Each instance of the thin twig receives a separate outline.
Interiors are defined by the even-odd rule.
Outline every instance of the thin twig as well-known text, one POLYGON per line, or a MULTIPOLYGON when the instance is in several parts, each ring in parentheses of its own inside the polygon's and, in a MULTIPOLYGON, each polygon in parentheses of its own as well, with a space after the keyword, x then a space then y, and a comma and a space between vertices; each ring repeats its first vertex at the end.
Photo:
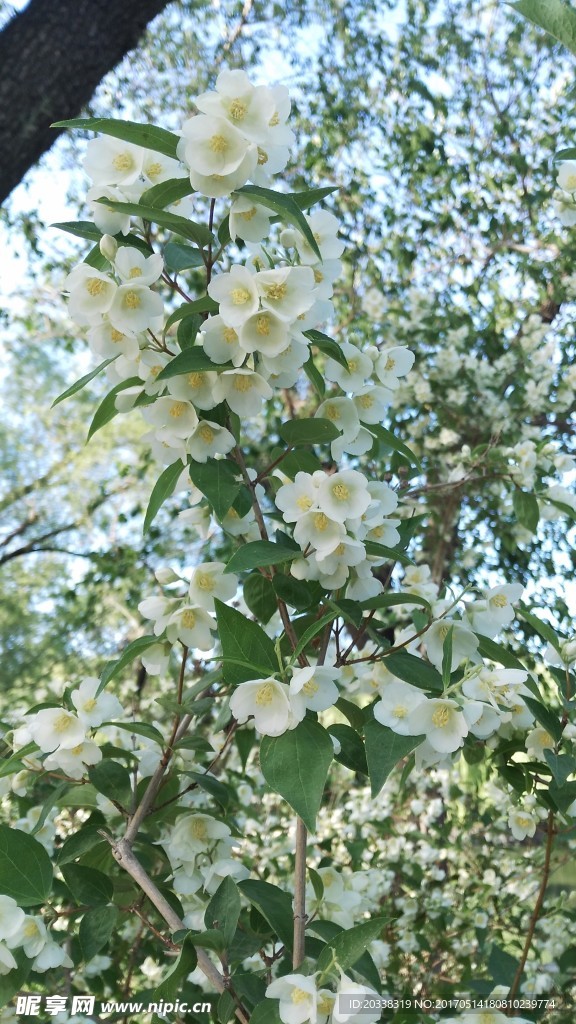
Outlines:
POLYGON ((305 955, 306 902, 306 864, 307 830, 301 818, 297 818, 296 827, 295 870, 294 920, 293 968, 297 969, 301 964, 305 955))

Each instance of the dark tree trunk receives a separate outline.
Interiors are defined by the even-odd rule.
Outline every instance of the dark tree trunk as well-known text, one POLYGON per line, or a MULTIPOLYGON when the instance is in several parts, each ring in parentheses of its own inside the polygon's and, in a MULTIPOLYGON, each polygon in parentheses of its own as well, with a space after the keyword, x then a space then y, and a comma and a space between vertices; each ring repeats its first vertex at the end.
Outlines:
POLYGON ((169 0, 32 0, 23 12, 13 18, 0 33, 0 204, 6 198, 28 170, 52 144, 59 132, 49 127, 52 122, 77 116, 88 102, 102 78, 137 44, 148 22, 166 6, 169 0))

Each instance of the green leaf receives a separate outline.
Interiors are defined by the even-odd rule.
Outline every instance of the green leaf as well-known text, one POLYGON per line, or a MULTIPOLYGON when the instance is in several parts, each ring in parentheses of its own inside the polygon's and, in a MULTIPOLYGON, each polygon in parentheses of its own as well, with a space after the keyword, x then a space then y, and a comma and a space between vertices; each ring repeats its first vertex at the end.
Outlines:
POLYGON ((482 657, 500 664, 506 668, 513 668, 525 671, 525 666, 521 663, 517 657, 494 641, 477 633, 479 642, 478 647, 478 652, 482 657))
POLYGON ((369 430, 378 437, 385 447, 390 449, 396 452, 405 458, 411 465, 415 465, 422 472, 422 467, 420 461, 410 448, 397 438, 391 431, 379 424, 371 424, 369 430))
POLYGON ((576 55, 576 10, 562 0, 518 0, 511 5, 516 11, 535 24, 543 29, 566 46, 572 53, 576 55))
POLYGON ((368 775, 368 770, 364 746, 357 732, 349 726, 342 724, 335 724, 328 727, 329 732, 340 744, 341 748, 340 753, 334 754, 335 759, 346 767, 355 772, 368 775))
POLYGON ((450 626, 443 642, 442 673, 442 679, 444 687, 448 687, 450 685, 452 669, 452 662, 453 640, 454 627, 450 626))
POLYGON ((555 781, 560 788, 567 782, 569 776, 576 773, 576 757, 566 754, 557 754, 549 749, 544 749, 544 756, 547 763, 552 771, 555 781))
POLYGON ((338 617, 338 612, 331 611, 326 613, 314 622, 303 632, 293 653, 292 658, 294 662, 298 657, 303 652, 314 637, 318 635, 323 629, 327 625, 332 622, 338 617))
MULTIPOLYGON (((275 594, 288 605, 298 610, 304 610, 310 607, 313 603, 317 603, 318 595, 315 590, 322 594, 323 592, 319 586, 314 584, 309 581, 297 580, 289 574, 285 575, 276 573, 272 582, 275 594)), ((298 552, 294 552, 295 558, 298 552)))
POLYGON ((369 943, 380 937, 383 928, 390 923, 388 918, 377 918, 341 932, 328 941, 318 960, 317 969, 321 971, 327 970, 335 958, 339 968, 344 972, 353 967, 365 952, 369 943))
POLYGON ((12 951, 17 964, 18 965, 6 974, 0 975, 0 1010, 7 1006, 13 999, 18 994, 22 991, 25 986, 26 981, 31 971, 33 960, 25 954, 22 949, 18 948, 12 951))
POLYGON ((261 540, 248 543, 243 545, 232 555, 225 568, 224 573, 239 572, 246 570, 274 565, 293 560, 298 553, 291 548, 285 547, 275 543, 261 540))
POLYGON ((184 270, 202 266, 204 262, 200 249, 191 246, 170 242, 165 245, 163 255, 166 268, 169 272, 179 273, 184 270))
POLYGON ((54 122, 50 127, 57 128, 75 128, 109 135, 148 149, 160 152, 167 156, 177 159, 176 149, 179 141, 178 136, 160 127, 149 124, 142 124, 130 121, 99 118, 76 118, 62 121, 54 122))
POLYGON ((279 434, 286 443, 293 447, 312 444, 321 444, 329 442, 340 436, 340 431, 330 420, 321 418, 311 418, 307 419, 291 420, 282 424, 279 429, 279 434))
POLYGON ((430 602, 418 595, 408 593, 404 594, 389 593, 376 596, 365 600, 359 603, 361 610, 379 610, 399 605, 412 604, 420 605, 428 610, 430 607, 430 602))
POLYGON ((195 191, 192 186, 188 177, 180 177, 170 179, 153 186, 141 194, 139 202, 147 206, 159 209, 172 205, 195 191))
POLYGON ((108 942, 114 931, 118 917, 118 909, 114 906, 104 906, 94 908, 85 914, 80 924, 78 936, 82 957, 85 962, 95 956, 108 942))
POLYGON ((94 369, 79 379, 72 385, 58 396, 52 403, 51 408, 53 408, 63 401, 80 391, 91 381, 108 365, 113 361, 113 358, 108 358, 102 362, 94 369))
MULTIPOLYGON (((231 507, 241 488, 242 482, 238 465, 226 459, 216 459, 210 458, 204 463, 192 462, 189 467, 189 473, 192 481, 206 497, 218 518, 223 519, 231 507)), ((181 355, 188 355, 188 350, 181 355)))
POLYGON ((291 193, 291 197, 301 210, 307 210, 331 194, 340 190, 338 186, 329 186, 311 189, 296 193, 291 193))
POLYGON ((282 1019, 279 1014, 279 1003, 277 999, 265 999, 256 1005, 250 1016, 250 1024, 282 1024, 282 1019))
POLYGON ((198 786, 213 797, 220 805, 225 812, 230 802, 230 793, 228 787, 208 772, 202 772, 186 771, 181 774, 195 781, 198 786))
POLYGON ((212 233, 203 225, 196 223, 178 215, 140 203, 118 202, 104 198, 96 200, 110 210, 138 217, 156 224, 194 242, 200 247, 208 245, 214 241, 212 233))
POLYGON ((241 902, 239 890, 232 878, 228 876, 224 878, 220 885, 212 897, 205 911, 204 922, 206 927, 220 929, 228 946, 232 943, 236 930, 241 908, 241 902))
POLYGON ((215 364, 206 354, 201 345, 186 348, 176 356, 161 370, 156 379, 159 381, 172 378, 179 375, 201 372, 220 370, 226 368, 227 364, 215 364))
POLYGON ((397 548, 391 548, 385 545, 372 541, 365 541, 366 553, 395 562, 405 565, 415 565, 414 561, 402 551, 397 548))
POLYGON ((67 838, 58 852, 56 859, 59 866, 64 865, 73 861, 103 841, 97 825, 88 824, 81 829, 67 838))
POLYGON ((522 695, 522 699, 539 723, 550 735, 558 743, 562 736, 562 727, 559 719, 555 713, 539 701, 531 697, 522 695))
POLYGON ((118 675, 147 649, 155 644, 160 642, 159 638, 153 635, 145 635, 131 642, 123 651, 121 655, 118 659, 108 662, 100 676, 100 684, 98 690, 99 694, 112 678, 118 675))
POLYGON ((151 1001, 157 1003, 161 1001, 168 1002, 173 1002, 182 990, 183 984, 188 975, 194 970, 197 964, 197 955, 191 938, 186 938, 176 960, 165 976, 155 989, 152 996, 151 1001))
POLYGON ((202 324, 202 317, 199 313, 185 318, 179 322, 177 330, 177 338, 178 344, 181 350, 190 349, 195 343, 197 336, 202 324))
POLYGON ((313 386, 320 399, 324 398, 326 389, 324 379, 317 368, 311 355, 308 360, 303 364, 303 368, 306 374, 313 386))
POLYGON ((143 534, 147 533, 159 510, 164 503, 173 493, 179 478, 185 468, 182 462, 178 461, 165 469, 161 474, 152 490, 144 519, 143 528, 143 534))
POLYGON ((312 329, 304 332, 305 337, 309 339, 321 352, 341 365, 345 370, 349 369, 348 362, 339 343, 322 332, 312 329))
POLYGON ((513 981, 518 967, 518 960, 504 950, 493 944, 488 962, 488 970, 493 981, 497 985, 504 985, 509 987, 513 981))
POLYGON ((423 740, 425 736, 402 736, 371 718, 364 726, 366 756, 371 785, 372 798, 376 796, 382 788, 388 777, 399 762, 415 749, 423 740))
POLYGON ((215 313, 218 311, 218 304, 207 295, 191 302, 187 302, 179 306, 168 318, 166 322, 164 332, 165 332, 174 324, 189 316, 192 316, 202 312, 215 313))
POLYGON ((107 394, 98 407, 90 425, 87 437, 88 442, 96 432, 112 420, 119 413, 115 403, 116 396, 121 392, 129 388, 136 387, 143 389, 144 383, 138 376, 122 381, 118 384, 107 394))
POLYGON ((561 638, 558 637, 553 627, 549 624, 530 612, 522 606, 518 606, 517 612, 535 631, 542 639, 551 644, 554 649, 559 652, 561 638))
POLYGON ((224 658, 222 668, 224 680, 230 684, 236 684, 253 678, 266 677, 278 671, 278 662, 273 642, 258 624, 248 619, 238 611, 215 599, 218 630, 224 658), (245 668, 233 662, 244 662, 249 667, 245 668))
POLYGON ((139 735, 151 740, 163 748, 164 744, 164 739, 160 731, 155 727, 149 723, 135 722, 112 722, 110 723, 103 723, 103 725, 110 725, 128 732, 134 735, 139 735))
POLYGON ((262 206, 272 210, 280 216, 282 220, 297 228, 304 236, 317 257, 321 260, 321 254, 311 229, 300 207, 291 195, 276 192, 269 189, 254 185, 246 185, 236 190, 236 194, 249 195, 262 206))
POLYGON ((0 893, 11 897, 22 907, 34 906, 46 902, 52 887, 53 871, 49 856, 44 847, 32 836, 18 829, 0 824, 0 893))
POLYGON ((72 235, 93 241, 99 242, 102 237, 102 233, 95 225, 92 221, 73 221, 69 222, 56 222, 51 224, 50 227, 61 230, 72 235))
POLYGON ((276 594, 272 582, 260 573, 256 572, 248 576, 243 584, 243 594, 246 605, 259 622, 266 624, 270 619, 277 609, 276 594))
POLYGON ((77 903, 90 905, 99 904, 107 904, 112 900, 114 889, 113 883, 106 874, 93 868, 69 863, 61 867, 63 878, 75 899, 77 903))
POLYGON ((289 893, 270 883, 258 880, 247 879, 238 883, 238 887, 243 894, 265 919, 283 944, 291 951, 293 945, 293 916, 292 899, 289 893))
POLYGON ((536 532, 540 516, 540 514, 538 502, 534 494, 517 489, 513 490, 513 506, 515 515, 519 523, 531 532, 536 532))
POLYGON ((436 693, 442 693, 444 689, 440 673, 432 666, 413 655, 403 652, 399 652, 384 656, 383 662, 386 668, 399 678, 420 688, 432 691, 436 693))
POLYGON ((129 806, 132 795, 132 782, 131 777, 127 769, 117 761, 107 758, 88 769, 89 780, 96 790, 105 796, 125 806, 129 806))
POLYGON ((304 719, 296 728, 288 731, 278 737, 263 736, 260 752, 260 766, 265 779, 272 790, 282 796, 300 817, 311 832, 315 831, 317 814, 320 807, 328 771, 334 755, 333 744, 327 731, 312 719, 304 719))
POLYGON ((573 160, 576 159, 576 148, 572 147, 558 151, 554 154, 554 160, 557 161, 573 160))

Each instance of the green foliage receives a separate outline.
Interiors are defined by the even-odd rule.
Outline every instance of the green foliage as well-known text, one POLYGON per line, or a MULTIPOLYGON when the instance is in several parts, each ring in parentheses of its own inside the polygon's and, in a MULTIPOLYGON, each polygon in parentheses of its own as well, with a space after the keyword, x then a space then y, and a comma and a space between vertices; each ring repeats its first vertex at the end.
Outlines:
POLYGON ((53 871, 50 859, 45 849, 36 839, 22 831, 5 825, 0 825, 0 893, 11 897, 22 907, 38 906, 46 901, 52 889, 53 871))
POLYGON ((261 744, 260 763, 263 775, 272 790, 282 796, 300 817, 311 831, 315 830, 317 814, 321 804, 328 771, 333 758, 333 745, 327 732, 315 721, 306 719, 293 729, 277 737, 264 737, 261 744))

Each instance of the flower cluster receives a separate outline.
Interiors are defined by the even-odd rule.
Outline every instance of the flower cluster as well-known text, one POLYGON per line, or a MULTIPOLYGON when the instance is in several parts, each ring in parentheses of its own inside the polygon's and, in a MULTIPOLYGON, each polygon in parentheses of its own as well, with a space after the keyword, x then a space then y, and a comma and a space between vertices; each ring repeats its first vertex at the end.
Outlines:
MULTIPOLYGON (((168 597, 158 596, 145 599, 137 606, 143 616, 154 621, 154 634, 160 638, 165 638, 169 645, 179 642, 188 647, 208 651, 214 647, 214 640, 211 634, 217 626, 213 614, 215 609, 214 600, 228 601, 235 595, 239 579, 232 573, 224 575, 225 564, 220 562, 206 562, 198 565, 192 570, 186 594, 181 594, 182 587, 187 581, 170 569, 163 568, 156 570, 156 578, 162 586, 170 588, 168 597), (173 591, 175 584, 180 591, 179 596, 174 596, 173 591)), ((149 671, 160 670, 162 662, 156 667, 155 663, 158 656, 158 648, 147 652, 146 662, 149 671)))
POLYGON ((398 498, 392 488, 381 482, 369 482, 363 474, 355 470, 338 471, 331 474, 320 470, 312 474, 301 471, 297 473, 293 482, 282 484, 274 499, 286 523, 294 525, 294 538, 300 546, 303 556, 292 564, 291 573, 299 579, 318 580, 325 589, 338 590, 348 582, 347 596, 359 600, 374 596, 382 591, 382 584, 372 573, 372 569, 386 561, 386 554, 367 553, 366 543, 381 544, 392 547, 398 544, 400 539, 397 528, 401 520, 387 518, 397 508, 398 498))
POLYGON ((71 690, 70 699, 76 714, 63 707, 49 707, 40 709, 27 718, 22 726, 15 730, 14 739, 15 750, 33 742, 46 756, 43 760, 43 768, 48 771, 60 771, 70 778, 79 780, 85 775, 87 767, 99 763, 103 757, 101 751, 89 734, 103 723, 113 718, 123 717, 123 709, 118 699, 112 694, 98 691, 101 684, 97 678, 85 678, 77 689, 71 690))

